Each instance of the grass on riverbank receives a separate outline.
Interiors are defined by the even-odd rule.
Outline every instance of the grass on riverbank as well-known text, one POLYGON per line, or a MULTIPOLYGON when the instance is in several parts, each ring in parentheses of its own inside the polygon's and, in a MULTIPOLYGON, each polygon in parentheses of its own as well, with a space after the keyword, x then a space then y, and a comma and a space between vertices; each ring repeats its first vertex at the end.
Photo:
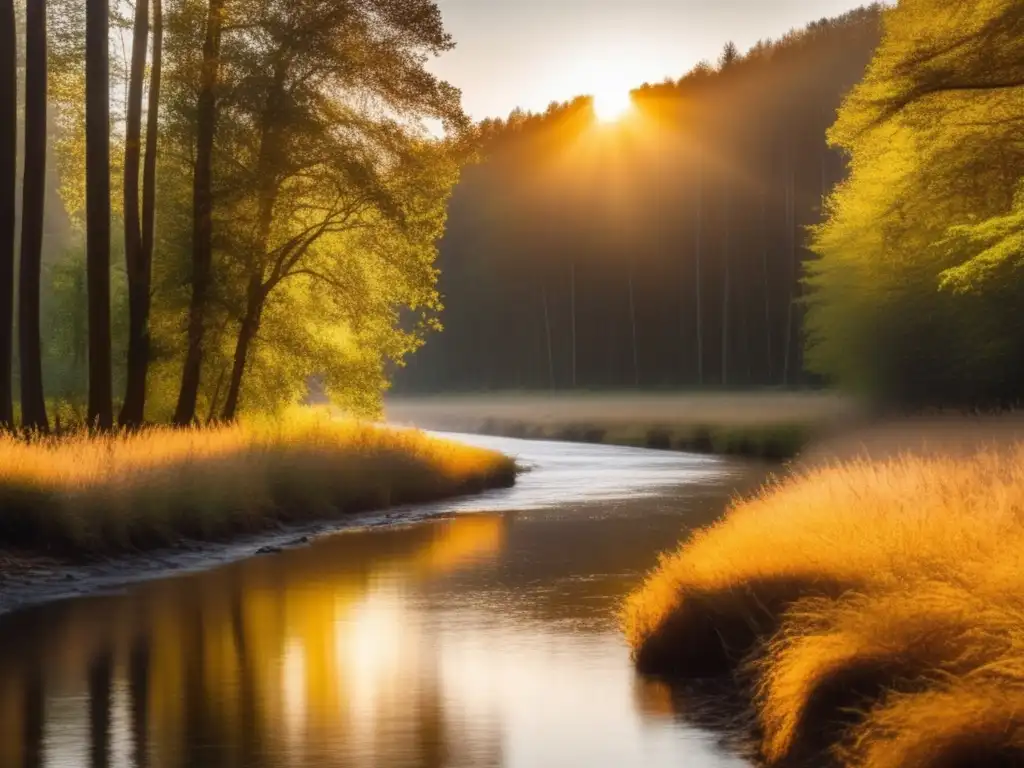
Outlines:
POLYGON ((86 434, 25 440, 9 436, 0 437, 0 548, 73 557, 98 556, 163 547, 185 539, 216 540, 235 534, 261 531, 278 524, 301 522, 440 498, 514 483, 515 462, 499 454, 426 436, 420 432, 307 416, 295 416, 279 423, 251 424, 189 430, 154 428, 139 433, 93 436, 86 434))
POLYGON ((810 440, 863 416, 860 404, 831 393, 759 392, 711 392, 656 394, 639 392, 625 393, 502 393, 388 398, 387 407, 389 421, 409 423, 426 428, 459 432, 474 432, 511 437, 593 443, 783 460, 794 457, 810 440))
POLYGON ((1024 702, 1024 445, 979 453, 972 458, 906 457, 880 462, 859 461, 807 470, 734 507, 721 522, 693 536, 675 554, 669 555, 624 607, 624 625, 640 670, 677 678, 733 675, 751 691, 763 731, 762 755, 769 764, 937 767, 977 764, 977 754, 1004 760, 983 764, 1015 765, 1024 762, 1024 708, 1011 706, 1024 702))

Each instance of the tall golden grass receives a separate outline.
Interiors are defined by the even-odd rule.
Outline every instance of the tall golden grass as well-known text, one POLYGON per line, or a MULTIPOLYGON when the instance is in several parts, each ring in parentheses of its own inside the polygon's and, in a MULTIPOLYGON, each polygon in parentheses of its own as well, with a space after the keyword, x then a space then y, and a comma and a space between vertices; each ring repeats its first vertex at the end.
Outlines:
POLYGON ((424 502, 514 482, 515 462, 501 454, 430 437, 417 431, 297 414, 278 422, 257 422, 201 429, 152 428, 136 433, 39 437, 27 440, 12 436, 0 436, 0 547, 71 556, 101 555, 166 546, 183 538, 217 539, 241 532, 255 532, 280 523, 300 522, 414 502, 424 502))
POLYGON ((880 462, 860 461, 811 469, 765 489, 759 496, 734 506, 722 521, 692 536, 676 553, 665 556, 644 585, 626 601, 623 612, 624 625, 640 670, 679 678, 731 674, 749 689, 761 726, 761 755, 769 764, 900 766, 1024 765, 1024 502, 1024 445, 963 458, 906 457, 880 462))

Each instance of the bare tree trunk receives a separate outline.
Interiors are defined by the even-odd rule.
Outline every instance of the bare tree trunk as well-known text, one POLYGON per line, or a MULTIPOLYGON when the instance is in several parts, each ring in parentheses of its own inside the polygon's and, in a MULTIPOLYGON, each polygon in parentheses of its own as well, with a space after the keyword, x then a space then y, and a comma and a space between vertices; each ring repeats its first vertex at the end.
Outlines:
POLYGON ((161 90, 163 25, 162 0, 153 0, 152 45, 152 57, 147 112, 146 150, 143 174, 142 209, 142 252, 147 267, 151 266, 155 237, 155 206, 157 151, 159 128, 159 103, 161 90))
POLYGON ((789 299, 787 306, 784 345, 783 378, 783 385, 788 387, 790 382, 791 353, 793 329, 793 315, 795 296, 796 262, 795 227, 795 172, 790 168, 786 191, 786 223, 787 233, 786 237, 787 247, 790 263, 790 272, 789 299))
POLYGON ((106 429, 113 427, 110 283, 110 181, 109 140, 110 128, 108 31, 109 23, 109 0, 86 0, 86 187, 87 275, 89 332, 89 389, 87 418, 91 426, 106 429))
POLYGON ((217 411, 219 404, 220 395, 226 373, 226 367, 221 367, 209 405, 206 423, 208 425, 212 424, 215 420, 217 416, 217 411))
POLYGON ((252 275, 247 292, 247 309, 242 321, 237 339, 229 385, 222 416, 224 421, 233 421, 236 417, 243 379, 251 345, 258 331, 263 301, 262 283, 258 276, 252 275))
POLYGON ((148 323, 149 301, 148 270, 143 252, 140 203, 141 127, 143 88, 147 49, 149 20, 148 16, 149 0, 136 0, 126 119, 124 173, 124 246, 128 284, 129 326, 126 391, 118 422, 123 426, 135 427, 140 426, 144 417, 145 389, 148 362, 148 323))
POLYGON ((634 386, 639 387, 639 370, 637 340, 637 332, 635 306, 633 270, 633 265, 631 260, 628 283, 632 346, 633 367, 634 377, 634 386))
POLYGON ((16 21, 13 0, 0 0, 0 428, 13 428, 13 391, 12 368, 13 349, 15 236, 16 214, 15 209, 17 153, 17 69, 16 21))
POLYGON ((220 40, 224 0, 209 0, 197 110, 197 139, 193 186, 193 236, 192 293, 189 310, 188 333, 188 345, 177 406, 174 415, 174 424, 185 425, 194 422, 201 374, 203 351, 202 347, 212 268, 212 160, 216 122, 216 89, 219 77, 220 40))
POLYGON ((548 302, 546 292, 546 288, 542 283, 542 299, 544 318, 546 341, 547 360, 548 366, 549 388, 555 390, 555 376, 552 338, 549 311, 548 302))
POLYGON ((281 138, 276 123, 280 112, 279 101, 283 92, 286 71, 279 67, 274 73, 274 86, 269 93, 262 120, 258 165, 258 206, 257 229, 252 248, 245 314, 241 323, 222 418, 227 422, 236 418, 242 382, 246 368, 249 350, 258 332, 267 291, 264 285, 265 260, 268 248, 276 203, 280 188, 277 175, 280 164, 279 154, 281 138))
POLYGON ((724 387, 728 385, 728 364, 730 321, 730 293, 731 245, 731 208, 730 192, 727 186, 725 198, 725 239, 723 257, 724 278, 723 283, 721 344, 721 385, 724 387))
POLYGON ((767 206, 767 193, 762 195, 761 208, 761 248, 763 279, 765 334, 767 365, 767 382, 771 383, 773 372, 772 332, 771 325, 769 272, 768 257, 767 206))
POLYGON ((25 141, 22 208, 21 262, 19 278, 19 346, 21 370, 22 425, 27 428, 46 431, 49 427, 43 390, 40 327, 40 300, 41 256, 45 194, 47 81, 47 39, 45 2, 39 0, 27 3, 26 22, 25 141))
POLYGON ((570 295, 571 303, 571 378, 573 390, 577 384, 577 340, 576 317, 576 307, 575 296, 576 292, 575 269, 575 260, 571 265, 570 295))
POLYGON ((704 387, 704 361, 703 338, 701 276, 702 249, 703 245, 702 239, 703 209, 703 168, 698 158, 697 177, 697 193, 695 217, 695 241, 694 245, 695 259, 696 330, 696 349, 698 381, 699 386, 704 387))

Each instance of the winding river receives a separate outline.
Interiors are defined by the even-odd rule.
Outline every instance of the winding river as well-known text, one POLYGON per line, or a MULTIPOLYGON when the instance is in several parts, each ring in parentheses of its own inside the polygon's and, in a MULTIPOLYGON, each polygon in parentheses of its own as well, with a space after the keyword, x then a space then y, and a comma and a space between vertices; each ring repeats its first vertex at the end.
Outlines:
POLYGON ((274 768, 514 766, 518 768, 657 766, 708 768, 743 765, 708 734, 674 719, 666 690, 634 674, 614 616, 619 601, 687 530, 716 518, 734 493, 747 491, 765 478, 765 468, 714 458, 633 449, 459 435, 459 439, 503 450, 530 467, 514 488, 370 521, 366 526, 316 538, 312 544, 101 594, 50 603, 0 617, 0 766, 149 766, 164 768, 274 768))

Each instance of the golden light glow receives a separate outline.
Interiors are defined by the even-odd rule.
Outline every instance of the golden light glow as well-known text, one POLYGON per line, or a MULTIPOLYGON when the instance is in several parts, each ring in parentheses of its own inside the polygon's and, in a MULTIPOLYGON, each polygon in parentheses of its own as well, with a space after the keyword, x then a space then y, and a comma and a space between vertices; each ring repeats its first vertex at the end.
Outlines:
POLYGON ((630 91, 625 88, 614 88, 610 87, 596 92, 593 96, 593 108, 596 118, 602 123, 616 122, 628 114, 634 108, 630 91))

